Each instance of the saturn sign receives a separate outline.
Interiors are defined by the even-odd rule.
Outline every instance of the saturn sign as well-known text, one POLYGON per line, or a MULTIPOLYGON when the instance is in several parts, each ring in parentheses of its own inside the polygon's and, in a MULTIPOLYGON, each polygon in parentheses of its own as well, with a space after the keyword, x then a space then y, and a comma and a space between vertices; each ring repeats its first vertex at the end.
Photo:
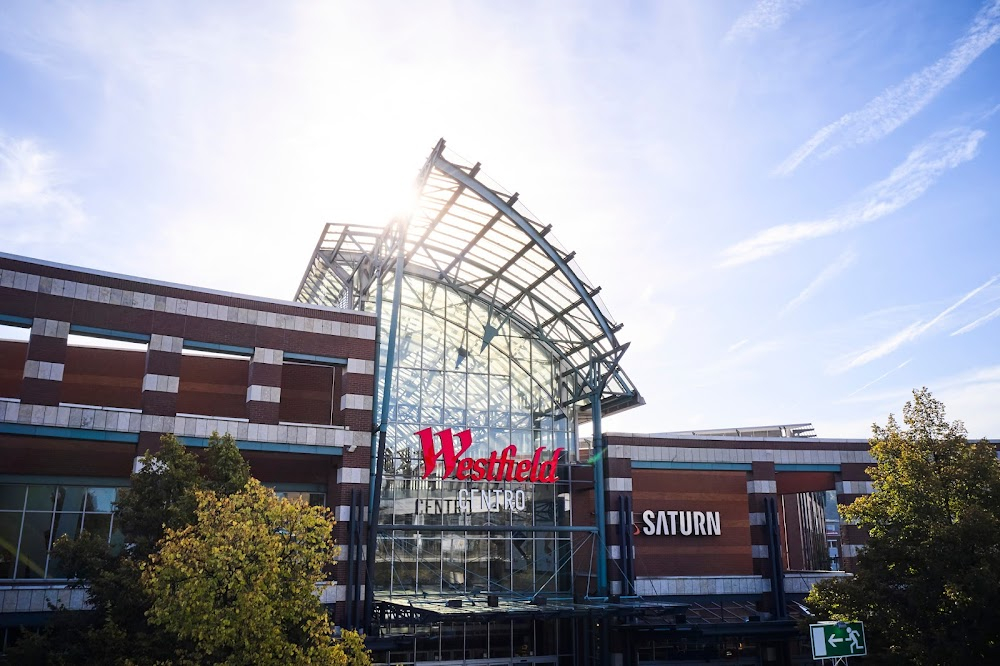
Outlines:
POLYGON ((714 536, 721 536, 720 512, 686 511, 675 510, 661 511, 646 510, 641 514, 644 525, 641 529, 642 533, 648 535, 714 536))

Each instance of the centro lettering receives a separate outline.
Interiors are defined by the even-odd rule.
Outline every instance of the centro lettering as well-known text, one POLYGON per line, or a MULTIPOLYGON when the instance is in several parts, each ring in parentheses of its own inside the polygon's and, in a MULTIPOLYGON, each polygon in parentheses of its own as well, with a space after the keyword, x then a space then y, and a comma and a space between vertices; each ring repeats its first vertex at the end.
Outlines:
POLYGON ((444 464, 443 479, 452 476, 459 481, 506 481, 552 483, 557 482, 556 468, 562 448, 555 449, 550 460, 542 462, 541 458, 544 448, 536 448, 532 459, 516 460, 517 450, 516 445, 509 445, 500 452, 492 452, 488 458, 461 457, 473 444, 470 430, 463 430, 454 435, 449 428, 434 434, 430 427, 414 433, 420 438, 424 462, 424 479, 430 477, 440 459, 444 464), (435 436, 440 441, 440 449, 435 451, 434 442, 435 436), (458 451, 455 446, 455 436, 458 440, 458 451))

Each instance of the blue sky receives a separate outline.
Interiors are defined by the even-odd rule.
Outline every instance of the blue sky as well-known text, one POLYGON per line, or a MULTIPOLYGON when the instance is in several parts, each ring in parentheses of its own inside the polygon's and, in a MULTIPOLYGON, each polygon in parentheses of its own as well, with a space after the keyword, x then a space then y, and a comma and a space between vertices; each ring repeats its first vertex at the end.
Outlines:
POLYGON ((976 436, 1000 437, 1000 45, 1000 1, 836 2, 764 0, 759 2, 263 3, 6 3, 0 17, 0 250, 61 262, 245 293, 291 298, 324 222, 382 223, 393 213, 438 137, 512 191, 576 254, 632 345, 623 362, 649 405, 607 420, 606 429, 646 432, 812 421, 821 436, 868 437, 870 424, 898 411, 912 388, 927 385, 976 436))

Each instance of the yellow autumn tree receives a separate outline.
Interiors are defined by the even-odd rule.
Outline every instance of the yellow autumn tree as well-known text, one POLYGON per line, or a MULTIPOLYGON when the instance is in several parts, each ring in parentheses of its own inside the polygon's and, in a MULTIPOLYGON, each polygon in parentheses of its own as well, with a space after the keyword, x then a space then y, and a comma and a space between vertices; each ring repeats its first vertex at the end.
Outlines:
POLYGON ((182 659, 198 664, 257 665, 281 664, 354 665, 371 664, 369 655, 355 635, 338 642, 331 641, 331 626, 315 591, 324 579, 324 570, 338 552, 332 534, 333 521, 328 510, 278 498, 273 491, 251 478, 243 490, 227 495, 207 490, 196 491, 195 522, 182 528, 167 530, 157 550, 143 566, 142 580, 154 600, 146 615, 151 624, 161 626, 188 646, 182 659))

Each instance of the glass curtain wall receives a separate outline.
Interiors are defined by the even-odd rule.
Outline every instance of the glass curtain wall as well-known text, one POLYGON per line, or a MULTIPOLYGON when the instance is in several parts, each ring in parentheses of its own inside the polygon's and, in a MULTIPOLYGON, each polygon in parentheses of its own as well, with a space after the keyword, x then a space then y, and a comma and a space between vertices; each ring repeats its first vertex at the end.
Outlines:
MULTIPOLYGON (((564 449, 559 459, 564 464, 576 451, 575 412, 558 407, 556 365, 541 345, 485 305, 431 280, 406 275, 403 284, 389 413, 380 518, 382 525, 428 525, 428 530, 388 531, 379 536, 375 588, 391 595, 460 595, 480 592, 529 597, 536 592, 570 593, 570 542, 567 533, 519 530, 518 526, 570 525, 568 487, 562 473, 557 483, 442 480, 442 462, 426 480, 419 431, 429 428, 435 433, 448 429, 455 435, 468 428, 473 445, 462 457, 484 458, 516 445, 518 460, 529 460, 540 447, 542 461, 549 461, 556 449, 564 449), (505 526, 503 531, 435 531, 436 526, 505 526), (484 331, 498 331, 484 344, 484 331)), ((391 304, 387 298, 383 305, 383 346, 379 368, 385 368, 391 304)))
POLYGON ((50 553, 53 542, 64 535, 74 540, 85 530, 110 540, 121 533, 115 531, 113 510, 119 488, 56 485, 0 484, 0 579, 60 579, 66 577, 50 553))

